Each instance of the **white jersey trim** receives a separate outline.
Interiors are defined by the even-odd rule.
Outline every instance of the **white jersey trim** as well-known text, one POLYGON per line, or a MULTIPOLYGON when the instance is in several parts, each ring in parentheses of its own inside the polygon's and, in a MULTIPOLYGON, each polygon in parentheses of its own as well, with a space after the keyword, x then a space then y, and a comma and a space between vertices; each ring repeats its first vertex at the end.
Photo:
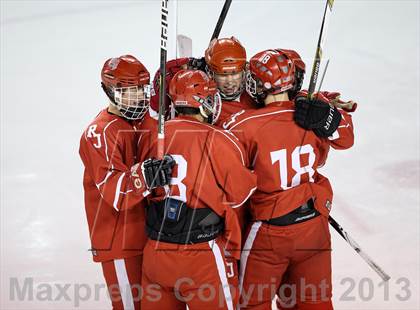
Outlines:
POLYGON ((293 112, 296 110, 280 110, 282 111, 277 111, 263 114, 255 115, 248 117, 240 121, 232 126, 229 130, 230 131, 235 127, 244 122, 251 119, 267 116, 284 113, 289 112, 293 112))
POLYGON ((221 133, 222 134, 228 139, 232 142, 239 152, 241 157, 242 164, 245 166, 245 162, 243 154, 240 148, 235 141, 231 139, 228 135, 229 133, 228 134, 212 126, 199 122, 192 121, 181 119, 177 119, 179 120, 171 120, 167 122, 167 124, 173 122, 185 122, 203 125, 203 126, 208 127, 212 129, 217 132, 221 133))
POLYGON ((104 179, 100 183, 96 184, 97 188, 99 189, 100 186, 104 184, 113 172, 114 171, 108 171, 104 179))
POLYGON ((115 259, 114 264, 118 282, 122 303, 125 310, 133 310, 135 309, 134 305, 134 301, 131 289, 131 286, 129 281, 124 259, 115 259))
POLYGON ((210 240, 212 241, 208 241, 209 246, 212 250, 213 254, 215 258, 217 268, 219 276, 222 286, 224 295, 228 310, 234 310, 232 297, 228 280, 227 279, 225 264, 225 261, 223 257, 219 247, 215 240, 210 240))
POLYGON ((242 251, 241 254, 240 260, 241 264, 240 263, 239 278, 239 296, 241 296, 243 285, 244 277, 246 270, 247 261, 258 232, 262 224, 262 222, 260 221, 256 221, 252 226, 248 235, 242 251))
POLYGON ((139 148, 141 140, 143 136, 143 133, 142 133, 139 138, 137 142, 137 145, 139 148))
POLYGON ((117 182, 115 196, 113 204, 114 210, 115 208, 118 212, 119 211, 118 206, 117 208, 119 198, 121 191, 121 187, 123 179, 125 175, 125 173, 122 173, 122 174, 119 178, 117 182))
POLYGON ((231 206, 233 208, 237 208, 243 205, 255 191, 257 188, 258 187, 253 187, 255 188, 252 188, 246 198, 239 204, 231 206))

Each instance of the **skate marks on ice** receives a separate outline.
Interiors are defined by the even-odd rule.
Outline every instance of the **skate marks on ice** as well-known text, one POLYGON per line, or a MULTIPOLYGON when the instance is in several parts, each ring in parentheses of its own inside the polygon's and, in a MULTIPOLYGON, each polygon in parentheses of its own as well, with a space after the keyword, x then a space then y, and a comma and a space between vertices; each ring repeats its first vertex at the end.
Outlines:
POLYGON ((420 181, 420 160, 406 160, 402 161, 384 164, 377 167, 373 170, 375 181, 385 186, 394 188, 409 189, 418 190, 420 181))

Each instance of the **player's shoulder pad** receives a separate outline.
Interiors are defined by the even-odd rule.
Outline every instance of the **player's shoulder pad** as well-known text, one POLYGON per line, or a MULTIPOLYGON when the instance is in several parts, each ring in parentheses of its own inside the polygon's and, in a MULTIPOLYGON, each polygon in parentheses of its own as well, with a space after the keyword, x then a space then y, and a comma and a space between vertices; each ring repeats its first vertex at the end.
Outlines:
POLYGON ((238 154, 241 159, 242 164, 245 165, 245 159, 243 147, 241 143, 237 137, 230 131, 217 128, 218 127, 213 127, 215 134, 216 141, 215 141, 218 146, 224 145, 228 147, 233 149, 234 151, 238 153, 238 154))
POLYGON ((87 127, 84 132, 84 136, 87 141, 89 138, 94 137, 105 134, 111 135, 115 134, 116 135, 118 131, 122 129, 126 129, 126 122, 118 116, 108 113, 105 109, 98 114, 95 118, 87 127))
MULTIPOLYGON (((295 109, 290 109, 279 107, 272 107, 268 108, 265 108, 253 110, 247 110, 239 115, 234 115, 227 121, 226 125, 229 125, 227 129, 235 131, 234 130, 246 128, 249 130, 255 129, 257 131, 260 126, 257 124, 260 122, 265 123, 269 119, 273 117, 277 117, 281 115, 285 115, 288 113, 293 113, 295 109)), ((241 112, 241 111, 236 114, 241 112)))
POLYGON ((167 122, 167 124, 174 123, 178 121, 181 122, 186 122, 201 129, 205 129, 210 131, 214 134, 214 138, 213 142, 217 145, 219 150, 224 146, 233 150, 238 153, 238 154, 241 159, 242 164, 245 165, 245 160, 243 148, 238 138, 234 134, 229 131, 219 128, 209 124, 193 121, 183 119, 181 120, 172 120, 167 122))

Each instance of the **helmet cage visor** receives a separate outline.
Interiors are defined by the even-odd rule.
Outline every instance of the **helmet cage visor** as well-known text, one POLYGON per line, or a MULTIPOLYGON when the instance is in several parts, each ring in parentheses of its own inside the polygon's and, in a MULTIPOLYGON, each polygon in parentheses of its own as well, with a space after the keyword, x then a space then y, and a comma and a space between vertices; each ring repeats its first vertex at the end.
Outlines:
POLYGON ((130 120, 135 120, 142 119, 148 110, 150 102, 151 93, 151 89, 150 85, 146 84, 145 85, 125 87, 119 87, 113 88, 114 97, 114 101, 116 106, 123 117, 130 120))
POLYGON ((200 103, 200 105, 199 109, 202 116, 208 119, 209 119, 209 123, 213 124, 217 121, 219 117, 221 112, 222 102, 219 92, 216 92, 215 94, 207 96, 205 99, 197 96, 193 96, 193 97, 196 101, 200 103))
POLYGON ((261 81, 258 79, 254 78, 253 74, 249 71, 247 71, 246 76, 246 90, 249 95, 254 99, 255 99, 264 92, 264 88, 261 81))

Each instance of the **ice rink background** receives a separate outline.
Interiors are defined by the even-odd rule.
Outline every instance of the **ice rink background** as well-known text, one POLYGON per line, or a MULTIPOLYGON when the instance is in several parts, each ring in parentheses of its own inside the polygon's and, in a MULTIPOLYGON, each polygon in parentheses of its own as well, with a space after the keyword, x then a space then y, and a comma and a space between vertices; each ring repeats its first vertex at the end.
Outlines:
MULTIPOLYGON (((100 265, 91 262, 87 224, 83 205, 82 166, 78 156, 79 137, 87 124, 107 102, 100 88, 100 68, 107 58, 128 53, 135 55, 154 73, 159 63, 160 1, 1 1, 1 6, 1 298, 0 309, 106 309, 109 303, 102 287, 99 300, 72 297, 78 291, 83 298, 87 293, 86 283, 90 288, 103 283, 100 265), (71 300, 43 301, 35 295, 41 283, 71 285, 68 290, 71 300), (25 278, 33 278, 35 294, 33 300, 18 301, 12 294, 11 283, 16 279, 22 287, 25 278)), ((340 90, 344 97, 359 101, 359 109, 354 115, 356 142, 351 150, 331 153, 323 172, 331 179, 335 192, 333 215, 374 259, 391 275, 388 295, 378 277, 337 234, 333 232, 333 259, 334 301, 337 310, 419 309, 419 262, 420 256, 419 233, 419 101, 419 41, 419 1, 336 1, 328 34, 325 56, 331 60, 323 89, 340 90), (352 278, 356 284, 352 290, 348 278, 352 278)), ((318 35, 325 1, 266 1, 234 0, 221 34, 240 38, 250 56, 263 49, 274 47, 292 48, 299 51, 310 69, 318 35)), ((178 32, 192 37, 194 55, 203 55, 223 3, 219 1, 185 1, 179 1, 178 32)), ((58 295, 58 289, 53 288, 53 299, 58 295)))

